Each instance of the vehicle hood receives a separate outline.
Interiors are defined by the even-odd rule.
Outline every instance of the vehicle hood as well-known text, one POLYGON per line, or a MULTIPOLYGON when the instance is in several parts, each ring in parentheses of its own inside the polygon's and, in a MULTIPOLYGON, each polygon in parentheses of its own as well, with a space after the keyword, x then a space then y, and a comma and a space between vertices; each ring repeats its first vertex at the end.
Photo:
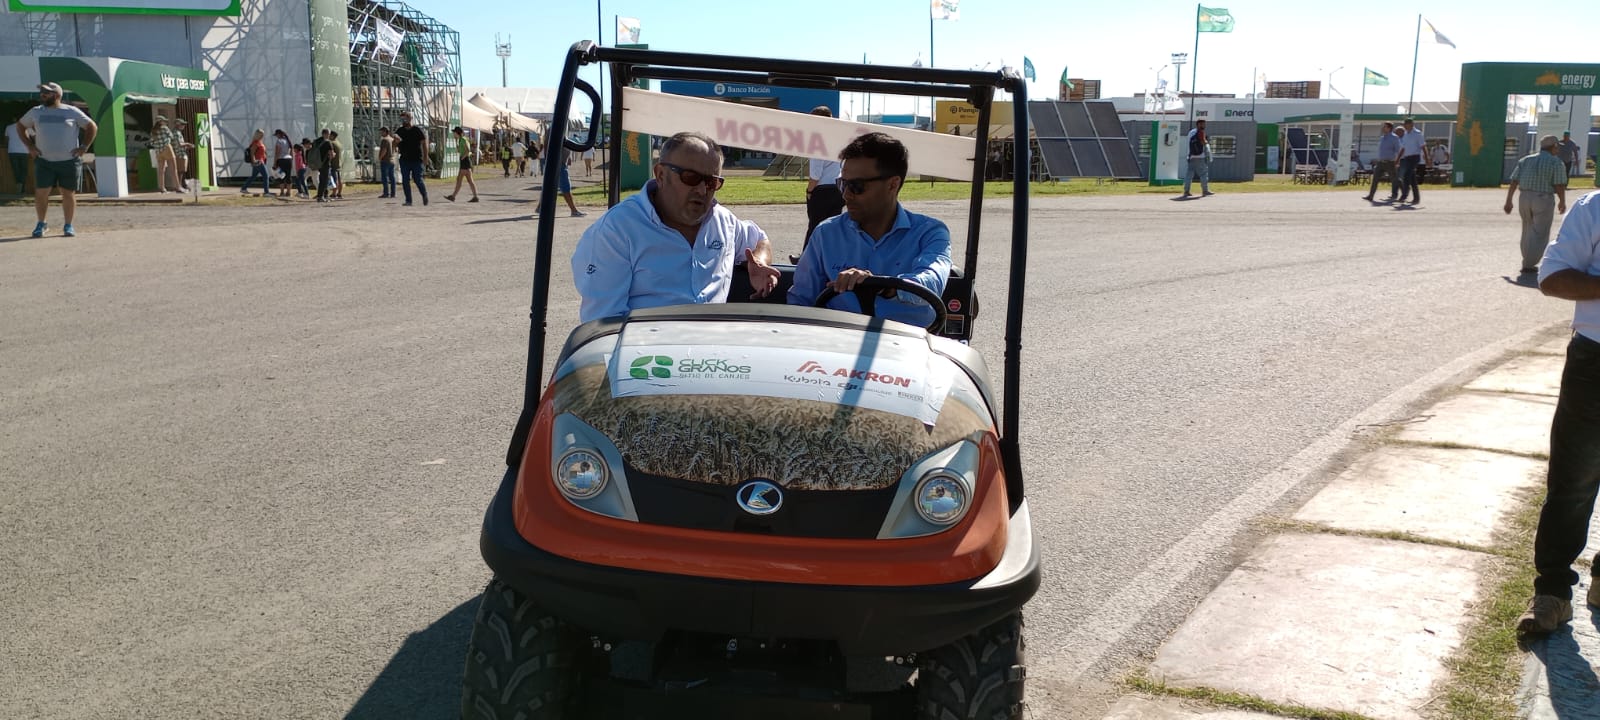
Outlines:
POLYGON ((548 397, 554 414, 569 413, 612 440, 631 472, 712 485, 736 485, 753 478, 764 478, 787 488, 823 490, 875 490, 893 485, 919 458, 994 429, 992 416, 967 372, 929 346, 929 339, 849 329, 785 324, 722 323, 708 329, 707 323, 664 321, 628 324, 620 333, 597 338, 571 353, 559 369, 548 397))

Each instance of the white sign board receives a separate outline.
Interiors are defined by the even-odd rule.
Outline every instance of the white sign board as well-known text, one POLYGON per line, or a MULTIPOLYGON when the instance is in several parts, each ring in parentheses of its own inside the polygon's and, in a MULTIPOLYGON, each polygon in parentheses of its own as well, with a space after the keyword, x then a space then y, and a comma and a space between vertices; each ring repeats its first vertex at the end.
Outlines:
POLYGON ((680 395, 735 395, 806 400, 866 408, 915 418, 930 426, 935 423, 953 382, 950 363, 927 352, 920 362, 835 352, 723 345, 628 345, 625 340, 611 357, 608 371, 613 398, 680 395))
POLYGON ((910 173, 960 180, 972 180, 977 140, 973 138, 864 123, 729 102, 667 94, 633 88, 623 88, 623 127, 630 131, 663 136, 689 131, 702 132, 723 145, 786 155, 832 160, 858 135, 882 131, 907 145, 910 173))

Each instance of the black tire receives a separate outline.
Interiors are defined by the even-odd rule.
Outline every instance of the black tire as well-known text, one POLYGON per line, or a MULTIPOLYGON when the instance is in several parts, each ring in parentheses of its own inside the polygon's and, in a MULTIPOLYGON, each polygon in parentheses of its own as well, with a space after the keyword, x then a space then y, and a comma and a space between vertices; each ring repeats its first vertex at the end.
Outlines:
POLYGON ((590 665, 591 641, 585 633, 553 616, 507 584, 495 579, 485 588, 476 617, 466 659, 460 714, 464 720, 568 720, 578 718, 585 669, 590 665))
POLYGON ((1025 647, 1022 615, 1018 612, 951 644, 920 654, 917 681, 917 720, 1017 720, 1022 717, 1025 681, 1025 647))

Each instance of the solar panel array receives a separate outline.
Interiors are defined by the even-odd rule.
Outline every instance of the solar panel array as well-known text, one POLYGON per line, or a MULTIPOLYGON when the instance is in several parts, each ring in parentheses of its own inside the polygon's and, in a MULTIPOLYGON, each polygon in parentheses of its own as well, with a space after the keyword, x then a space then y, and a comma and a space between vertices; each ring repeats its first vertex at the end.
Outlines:
POLYGON ((1122 179, 1138 179, 1143 177, 1132 145, 1112 103, 1108 102, 1078 102, 1030 101, 1029 115, 1047 175, 1057 178, 1080 177, 1106 177, 1122 179))

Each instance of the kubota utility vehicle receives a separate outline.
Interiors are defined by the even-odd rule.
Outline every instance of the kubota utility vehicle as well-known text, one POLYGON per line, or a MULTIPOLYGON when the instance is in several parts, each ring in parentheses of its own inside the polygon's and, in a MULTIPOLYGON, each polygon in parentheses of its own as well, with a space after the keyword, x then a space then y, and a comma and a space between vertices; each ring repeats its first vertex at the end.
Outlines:
MULTIPOLYGON (((964 259, 941 297, 905 280, 875 277, 856 290, 869 314, 871 296, 888 287, 919 294, 938 314, 929 329, 826 308, 783 304, 793 267, 767 301, 651 308, 573 328, 549 379, 544 376, 545 319, 552 263, 554 212, 539 217, 524 407, 513 432, 506 472, 485 516, 480 549, 494 575, 483 595, 466 661, 462 713, 466 718, 844 718, 995 719, 1021 717, 1025 671, 1022 608, 1041 582, 1039 556, 1025 495, 1018 446, 1020 337, 1027 241, 1029 154, 1025 141, 1015 149, 1003 387, 992 387, 986 362, 970 345, 990 108, 997 90, 1012 94, 1015 138, 1028 138, 1027 87, 1015 74, 799 61, 609 48, 579 42, 567 56, 553 117, 567 118, 577 92, 600 104, 599 94, 577 76, 582 66, 604 62, 611 71, 611 148, 648 154, 650 145, 632 131, 662 135, 697 129, 731 145, 829 158, 867 126, 850 121, 655 93, 629 86, 648 78, 957 98, 976 107, 975 137, 891 129, 910 148, 913 172, 972 180, 964 259)), ((595 146, 600 122, 591 122, 587 138, 563 140, 569 153, 595 146)), ((546 178, 559 173, 562 152, 544 156, 546 178)), ((556 208, 556 183, 544 184, 542 207, 556 208)), ((621 182, 613 171, 608 194, 618 203, 621 182)))

